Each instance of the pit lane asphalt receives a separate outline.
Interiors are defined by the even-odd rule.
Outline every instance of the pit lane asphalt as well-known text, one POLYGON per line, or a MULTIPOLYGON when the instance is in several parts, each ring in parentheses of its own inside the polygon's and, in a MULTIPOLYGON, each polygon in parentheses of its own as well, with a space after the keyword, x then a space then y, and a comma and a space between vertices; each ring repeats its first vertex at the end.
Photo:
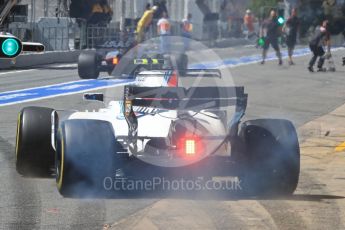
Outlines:
MULTIPOLYGON (((9 229, 101 229, 104 224, 111 224, 138 212, 145 211, 161 198, 111 199, 66 199, 61 197, 56 190, 54 181, 50 179, 25 179, 16 174, 14 163, 14 150, 17 114, 21 108, 31 105, 67 109, 78 109, 82 110, 96 108, 98 104, 81 101, 81 94, 4 107, 0 107, 0 228, 9 229)), ((249 102, 246 119, 271 117, 290 119, 298 127, 327 113, 345 103, 344 79, 345 68, 338 65, 338 73, 308 73, 305 68, 309 57, 296 58, 297 65, 290 67, 285 64, 282 68, 277 66, 275 61, 269 62, 264 66, 254 64, 230 69, 236 85, 244 85, 246 90, 249 94, 249 102)), ((54 84, 78 80, 76 68, 70 65, 64 66, 46 66, 20 72, 0 74, 0 92, 54 84)), ((207 211, 215 222, 214 226, 220 229, 228 228, 239 229, 252 229, 240 215, 236 211, 243 204, 230 200, 224 201, 193 201, 199 203, 193 206, 207 211), (219 202, 227 203, 232 209, 224 208, 219 202)), ((311 224, 284 200, 258 200, 258 205, 271 215, 274 222, 270 225, 263 225, 268 228, 295 229, 307 227, 312 228, 317 226, 311 224)), ((301 196, 303 201, 312 203, 308 206, 315 209, 311 220, 323 219, 317 222, 319 229, 343 229, 344 225, 339 212, 340 208, 333 199, 327 200, 327 205, 319 200, 301 196)), ((233 49, 223 50, 217 50, 221 57, 225 58, 256 54, 257 50, 251 48, 233 49)), ((305 175, 302 168, 301 184, 305 186, 299 192, 307 194, 313 185, 311 176, 305 175)), ((340 56, 344 56, 344 50, 334 54, 335 60, 340 60, 340 56)), ((328 196, 326 190, 320 189, 320 196, 328 196)), ((166 206, 163 210, 168 216, 170 206, 166 206)), ((179 202, 194 202, 183 199, 179 202)))

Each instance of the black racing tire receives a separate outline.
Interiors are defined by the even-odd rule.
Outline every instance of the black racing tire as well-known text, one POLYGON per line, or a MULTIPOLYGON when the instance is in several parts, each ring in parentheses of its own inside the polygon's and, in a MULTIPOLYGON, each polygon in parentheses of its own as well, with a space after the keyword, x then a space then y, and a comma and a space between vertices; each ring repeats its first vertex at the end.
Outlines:
POLYGON ((38 107, 27 107, 22 109, 18 116, 16 140, 16 169, 18 173, 24 176, 45 177, 50 176, 54 165, 54 154, 55 152, 51 144, 51 115, 54 109, 38 107))
POLYGON ((99 77, 100 71, 99 69, 101 64, 101 59, 98 54, 94 51, 84 51, 79 55, 78 60, 78 74, 81 79, 96 79, 99 77))
POLYGON ((88 195, 104 191, 104 184, 105 178, 114 178, 115 172, 115 156, 117 147, 114 132, 112 126, 109 122, 96 120, 66 120, 60 124, 56 140, 55 168, 56 176, 56 182, 58 190, 62 196, 67 197, 88 195))
POLYGON ((246 156, 245 165, 241 178, 242 186, 246 193, 250 195, 291 195, 297 187, 299 178, 300 168, 300 152, 297 134, 295 128, 291 122, 286 120, 263 119, 244 122, 241 127, 240 136, 244 143, 246 156))

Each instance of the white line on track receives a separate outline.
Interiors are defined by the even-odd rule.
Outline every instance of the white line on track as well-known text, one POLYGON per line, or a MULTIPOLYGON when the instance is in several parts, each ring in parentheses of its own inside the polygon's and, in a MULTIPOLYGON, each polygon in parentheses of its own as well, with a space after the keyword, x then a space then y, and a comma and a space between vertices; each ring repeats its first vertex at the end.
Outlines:
POLYGON ((4 72, 0 72, 0 75, 16 74, 19 73, 28 72, 36 70, 34 69, 29 69, 27 70, 20 70, 10 71, 4 72))
POLYGON ((65 82, 63 83, 53 84, 42 86, 29 88, 14 90, 12 91, 0 92, 0 94, 8 93, 12 93, 21 92, 25 90, 32 90, 46 88, 53 87, 58 86, 56 87, 60 86, 67 85, 75 83, 81 83, 86 82, 91 80, 78 80, 76 81, 65 82))
POLYGON ((77 64, 73 63, 75 64, 56 64, 40 66, 33 67, 32 69, 18 70, 8 71, 4 72, 0 72, 0 76, 3 75, 15 74, 20 73, 29 72, 33 71, 40 70, 40 68, 45 68, 43 67, 52 68, 64 68, 73 67, 77 67, 77 64))

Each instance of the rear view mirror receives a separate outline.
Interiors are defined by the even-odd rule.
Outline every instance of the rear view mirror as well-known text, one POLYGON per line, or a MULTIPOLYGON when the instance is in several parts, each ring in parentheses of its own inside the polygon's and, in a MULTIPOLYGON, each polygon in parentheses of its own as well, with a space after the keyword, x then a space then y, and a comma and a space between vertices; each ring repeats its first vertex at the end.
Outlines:
POLYGON ((84 94, 84 100, 89 101, 97 101, 104 102, 104 94, 102 93, 95 93, 91 94, 84 94))

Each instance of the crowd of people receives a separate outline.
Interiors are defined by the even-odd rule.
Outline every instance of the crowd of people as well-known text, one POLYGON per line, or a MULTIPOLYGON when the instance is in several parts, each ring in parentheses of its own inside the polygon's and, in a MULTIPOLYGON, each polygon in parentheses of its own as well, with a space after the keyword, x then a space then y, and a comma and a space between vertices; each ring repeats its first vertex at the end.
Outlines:
MULTIPOLYGON (((286 37, 286 44, 288 49, 288 53, 289 65, 294 65, 293 56, 294 50, 297 42, 297 38, 298 32, 300 25, 300 21, 297 14, 297 9, 292 9, 291 14, 287 21, 283 26, 278 22, 277 15, 276 11, 272 9, 269 17, 262 24, 260 32, 260 36, 263 40, 262 51, 262 60, 261 64, 265 64, 267 52, 270 46, 275 50, 279 65, 283 64, 281 51, 280 48, 279 39, 284 33, 286 37)), ((324 64, 326 59, 331 58, 331 38, 329 28, 329 20, 324 20, 320 26, 316 28, 314 32, 309 39, 309 47, 312 53, 312 57, 309 63, 308 68, 309 72, 314 72, 314 67, 317 61, 317 72, 325 72, 324 64)))
MULTIPOLYGON (((267 57, 267 53, 270 47, 271 47, 275 50, 279 65, 283 64, 282 56, 280 47, 283 43, 281 38, 284 37, 284 42, 288 51, 288 65, 295 65, 293 58, 294 52, 301 23, 298 16, 298 12, 296 8, 292 8, 291 13, 288 19, 282 23, 282 22, 278 20, 277 10, 273 8, 270 12, 269 17, 261 22, 260 29, 257 34, 254 24, 256 19, 251 10, 247 10, 243 18, 243 26, 247 32, 246 38, 258 37, 262 42, 261 46, 262 50, 262 59, 261 64, 264 65, 267 57)), ((160 38, 160 49, 162 53, 168 53, 170 45, 169 36, 171 34, 171 23, 169 19, 167 10, 160 10, 158 6, 151 7, 151 5, 147 3, 146 10, 137 25, 136 34, 137 32, 137 42, 141 42, 145 40, 145 35, 153 23, 154 14, 155 16, 159 10, 159 21, 154 25, 157 29, 157 34, 160 38)), ((331 38, 329 28, 329 20, 324 20, 320 26, 316 28, 314 33, 311 35, 309 45, 312 55, 308 68, 309 72, 314 72, 314 67, 317 61, 317 71, 322 72, 326 71, 324 67, 325 60, 330 57, 331 38)), ((184 41, 185 50, 189 49, 189 43, 192 36, 193 29, 192 18, 192 14, 189 13, 180 23, 181 29, 181 36, 185 38, 184 41)))
MULTIPOLYGON (((137 24, 136 30, 137 42, 140 43, 147 39, 147 35, 149 31, 153 28, 157 29, 156 33, 160 38, 160 47, 161 53, 168 53, 170 46, 169 36, 173 34, 171 33, 172 26, 168 14, 166 7, 161 7, 156 5, 152 6, 148 3, 146 6, 146 10, 140 19, 137 24), (154 22, 155 14, 157 19, 155 24, 154 22)), ((188 50, 190 47, 190 40, 192 37, 193 28, 192 19, 192 15, 190 12, 185 18, 181 20, 180 24, 181 30, 181 36, 184 37, 183 44, 184 42, 184 50, 188 50)))

